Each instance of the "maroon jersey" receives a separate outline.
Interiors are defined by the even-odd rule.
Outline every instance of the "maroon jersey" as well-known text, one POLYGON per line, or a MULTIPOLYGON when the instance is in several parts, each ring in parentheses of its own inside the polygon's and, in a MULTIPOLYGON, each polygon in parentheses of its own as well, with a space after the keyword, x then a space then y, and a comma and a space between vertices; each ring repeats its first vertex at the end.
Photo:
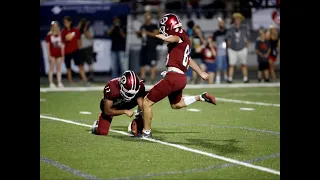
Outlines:
MULTIPOLYGON (((120 91, 119 78, 115 78, 111 80, 105 85, 103 92, 104 94, 104 99, 112 100, 113 101, 113 105, 112 108, 114 108, 118 110, 125 109, 131 109, 138 105, 137 102, 137 98, 140 97, 144 97, 146 94, 144 83, 141 81, 140 82, 140 87, 139 91, 134 98, 129 101, 125 101, 123 97, 121 96, 120 91)), ((100 103, 100 108, 102 111, 103 107, 100 103)))
POLYGON ((61 32, 62 41, 65 45, 65 54, 69 54, 78 50, 78 40, 79 40, 81 36, 80 37, 80 32, 77 28, 73 28, 69 30, 69 29, 64 28, 61 32))
POLYGON ((56 35, 49 33, 48 34, 45 39, 48 44, 49 42, 50 51, 50 55, 54 57, 60 57, 62 56, 61 52, 62 42, 61 37, 60 35, 56 35))
MULTIPOLYGON (((202 49, 201 53, 204 60, 207 61, 214 62, 216 58, 217 57, 212 54, 214 53, 212 53, 210 48, 209 45, 207 45, 202 49)), ((217 50, 216 46, 214 46, 214 49, 217 53, 217 50)))
POLYGON ((190 47, 191 43, 188 36, 186 31, 181 28, 175 28, 177 29, 173 29, 169 34, 178 36, 181 38, 182 42, 178 43, 169 43, 168 46, 168 51, 166 67, 174 67, 178 68, 184 72, 186 72, 188 68, 189 64, 190 52, 190 47))

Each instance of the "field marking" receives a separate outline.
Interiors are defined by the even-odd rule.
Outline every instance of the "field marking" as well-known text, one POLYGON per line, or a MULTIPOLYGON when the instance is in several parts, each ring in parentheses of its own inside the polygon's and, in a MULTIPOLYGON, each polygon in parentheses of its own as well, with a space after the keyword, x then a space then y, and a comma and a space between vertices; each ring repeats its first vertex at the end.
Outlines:
MULTIPOLYGON (((166 142, 154 139, 145 138, 141 138, 141 139, 149 141, 154 142, 165 145, 173 147, 190 152, 203 155, 217 159, 221 160, 240 165, 247 167, 265 172, 268 172, 274 174, 280 175, 280 171, 279 171, 264 167, 255 165, 248 163, 229 158, 211 153, 206 152, 180 145, 166 142)), ((40 118, 49 119, 77 125, 81 126, 90 127, 92 126, 90 125, 89 125, 72 121, 64 119, 53 117, 46 116, 40 115, 40 118)), ((125 135, 132 136, 131 134, 121 131, 114 130, 110 129, 109 131, 125 135)))
MULTIPOLYGON (((144 175, 128 177, 112 178, 106 179, 109 180, 129 180, 145 178, 155 177, 171 175, 188 173, 192 173, 208 171, 216 169, 231 167, 235 166, 239 166, 239 165, 231 163, 226 163, 224 164, 218 165, 201 168, 196 168, 183 170, 177 171, 173 171, 158 173, 151 173, 144 175)), ((269 159, 277 157, 281 156, 280 155, 280 153, 276 153, 271 155, 257 158, 251 160, 245 161, 243 161, 249 163, 256 162, 260 162, 269 159)))
POLYGON ((280 96, 280 93, 278 92, 239 92, 237 93, 224 93, 225 96, 236 96, 240 97, 251 96, 280 96))
POLYGON ((46 99, 40 98, 40 102, 42 102, 46 101, 46 99))
POLYGON ((250 104, 254 105, 267 106, 280 107, 280 104, 267 103, 261 102, 246 101, 233 99, 221 98, 217 97, 214 99, 218 100, 217 103, 220 101, 227 102, 237 103, 244 104, 250 104))
POLYGON ((239 108, 240 110, 247 111, 254 111, 256 109, 252 108, 248 108, 242 107, 244 108, 239 108))
POLYGON ((195 112, 200 112, 200 109, 190 108, 185 109, 188 111, 195 112))
POLYGON ((267 133, 280 136, 280 132, 273 131, 260 129, 252 128, 237 126, 232 126, 220 125, 204 124, 182 124, 166 122, 154 122, 152 123, 159 124, 164 124, 180 126, 196 126, 211 127, 220 128, 237 129, 241 129, 251 131, 258 132, 267 133))
POLYGON ((93 113, 86 111, 81 111, 78 113, 83 114, 85 114, 88 115, 93 113))
POLYGON ((82 172, 78 170, 72 168, 66 165, 60 163, 56 161, 48 159, 48 158, 41 156, 40 157, 40 161, 41 161, 54 166, 62 170, 70 173, 76 176, 82 177, 82 178, 90 180, 100 180, 100 179, 88 174, 82 172))
MULTIPOLYGON (((256 87, 280 87, 280 83, 250 83, 248 84, 240 83, 238 84, 205 84, 203 85, 199 84, 193 85, 195 84, 187 84, 185 88, 186 89, 190 89, 209 88, 237 88, 256 87)), ((40 92, 54 92, 73 91, 100 91, 105 87, 103 86, 95 86, 91 87, 74 87, 54 88, 40 88, 40 92)), ((150 89, 154 86, 152 85, 145 85, 146 89, 150 89)))

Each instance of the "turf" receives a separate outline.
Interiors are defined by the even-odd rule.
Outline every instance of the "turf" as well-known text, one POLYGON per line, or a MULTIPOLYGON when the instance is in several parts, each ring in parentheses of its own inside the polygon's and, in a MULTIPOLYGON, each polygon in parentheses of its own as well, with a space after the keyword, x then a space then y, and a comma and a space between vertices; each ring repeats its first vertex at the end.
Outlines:
MULTIPOLYGON (((40 155, 101 179, 119 178, 136 179, 280 179, 281 176, 247 167, 232 164, 228 162, 161 144, 134 138, 112 132, 107 136, 97 136, 88 133, 89 128, 52 120, 40 117, 40 155)), ((190 107, 179 110, 174 110, 170 108, 168 100, 165 99, 153 106, 154 117, 153 122, 153 135, 154 139, 172 143, 242 161, 249 161, 253 164, 280 171, 280 160, 279 156, 263 158, 280 152, 280 107, 266 106, 218 101, 216 106, 206 103, 194 103, 190 107), (241 107, 254 108, 254 111, 241 111, 241 107), (188 108, 200 109, 200 112, 190 112, 188 108)), ((40 93, 40 98, 45 100, 40 103, 40 114, 90 125, 96 120, 100 112, 99 103, 102 96, 102 91, 88 91, 86 92, 52 92, 40 93), (79 111, 87 111, 93 114, 80 114, 79 111)), ((260 88, 185 89, 183 94, 195 95, 205 91, 212 93, 217 97, 237 100, 280 104, 280 88, 276 87, 260 88)), ((41 179, 77 179, 78 177, 41 161, 40 168, 41 179)), ((114 118, 111 128, 115 130, 126 131, 131 119, 123 115, 114 118)))

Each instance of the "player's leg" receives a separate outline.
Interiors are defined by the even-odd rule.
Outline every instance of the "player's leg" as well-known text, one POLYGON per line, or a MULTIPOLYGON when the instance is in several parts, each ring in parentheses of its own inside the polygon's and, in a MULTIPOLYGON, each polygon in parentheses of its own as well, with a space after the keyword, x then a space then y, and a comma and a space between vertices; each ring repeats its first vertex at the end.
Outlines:
POLYGON ((72 76, 71 63, 72 55, 71 53, 69 54, 65 54, 65 56, 64 60, 67 71, 67 79, 70 85, 71 83, 72 85, 72 76))
MULTIPOLYGON (((194 71, 192 71, 192 78, 193 84, 197 84, 197 80, 198 74, 194 71)), ((196 58, 194 59, 193 59, 196 63, 197 64, 201 64, 201 62, 200 58, 196 58)))
POLYGON ((64 86, 62 83, 61 67, 63 58, 62 57, 58 57, 57 59, 56 57, 56 73, 58 85, 59 88, 65 87, 64 86))
POLYGON ((104 114, 100 113, 99 119, 95 121, 91 128, 90 129, 91 133, 98 135, 108 135, 108 134, 112 120, 112 116, 102 115, 104 114))
POLYGON ((248 83, 249 82, 248 77, 247 63, 247 59, 248 49, 246 48, 244 48, 238 52, 238 58, 240 62, 241 66, 241 70, 243 75, 243 81, 244 83, 248 83))
POLYGON ((54 66, 55 64, 56 58, 52 56, 50 56, 49 59, 49 70, 48 74, 49 86, 51 88, 55 88, 56 86, 53 81, 54 66))
POLYGON ((142 137, 152 137, 151 128, 151 124, 153 116, 152 111, 152 105, 157 102, 161 100, 170 94, 172 91, 171 87, 168 81, 169 80, 163 79, 156 84, 154 86, 148 93, 145 97, 143 103, 143 113, 144 127, 142 132, 142 137))
POLYGON ((171 92, 168 96, 171 106, 174 109, 179 109, 185 107, 186 107, 197 101, 201 101, 208 102, 213 104, 217 104, 216 103, 214 96, 210 95, 209 93, 205 92, 199 95, 193 96, 182 97, 182 92, 185 87, 186 83, 186 79, 185 75, 174 75, 167 73, 170 75, 166 78, 170 78, 171 81, 170 84, 174 84, 173 92, 171 92))
POLYGON ((236 65, 237 59, 237 52, 229 48, 228 48, 229 64, 229 71, 228 82, 231 83, 233 81, 234 67, 236 65))
POLYGON ((199 95, 194 96, 190 96, 182 97, 182 90, 180 90, 175 92, 174 92, 169 95, 168 96, 171 106, 174 109, 180 109, 188 106, 198 101, 207 102, 216 105, 216 102, 214 96, 210 95, 209 93, 205 92, 199 95))

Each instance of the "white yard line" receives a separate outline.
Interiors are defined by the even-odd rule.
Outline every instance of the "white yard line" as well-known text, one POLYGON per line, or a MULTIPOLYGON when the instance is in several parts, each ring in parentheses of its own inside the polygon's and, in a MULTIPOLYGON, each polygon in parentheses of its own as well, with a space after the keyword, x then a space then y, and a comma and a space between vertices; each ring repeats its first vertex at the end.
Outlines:
POLYGON ((221 98, 216 97, 215 99, 217 100, 217 105, 219 101, 228 102, 236 103, 245 104, 259 105, 264 106, 269 106, 280 107, 280 104, 276 104, 268 103, 258 102, 246 101, 233 99, 221 98))
MULTIPOLYGON (((216 84, 210 85, 206 84, 202 85, 196 84, 197 85, 189 84, 187 85, 185 89, 190 89, 209 88, 237 88, 256 87, 280 87, 280 83, 250 83, 248 84, 241 83, 237 84, 216 84)), ((94 86, 92 87, 74 87, 54 88, 40 88, 40 92, 54 92, 73 91, 103 91, 101 90, 105 87, 101 86, 94 86)), ((146 85, 146 89, 150 89, 154 86, 152 85, 146 85)))
MULTIPOLYGON (((221 160, 240 165, 258 170, 274 174, 280 175, 280 171, 278 171, 268 168, 244 162, 218 155, 210 153, 195 149, 180 145, 166 142, 154 139, 144 138, 141 139, 145 140, 161 144, 173 147, 190 152, 203 155, 217 159, 221 160)), ((63 122, 71 124, 79 125, 80 126, 91 127, 91 125, 80 123, 69 120, 53 117, 46 116, 40 115, 40 118, 63 122)), ((114 130, 110 129, 111 132, 113 132, 129 136, 131 136, 131 134, 121 131, 114 130)))

